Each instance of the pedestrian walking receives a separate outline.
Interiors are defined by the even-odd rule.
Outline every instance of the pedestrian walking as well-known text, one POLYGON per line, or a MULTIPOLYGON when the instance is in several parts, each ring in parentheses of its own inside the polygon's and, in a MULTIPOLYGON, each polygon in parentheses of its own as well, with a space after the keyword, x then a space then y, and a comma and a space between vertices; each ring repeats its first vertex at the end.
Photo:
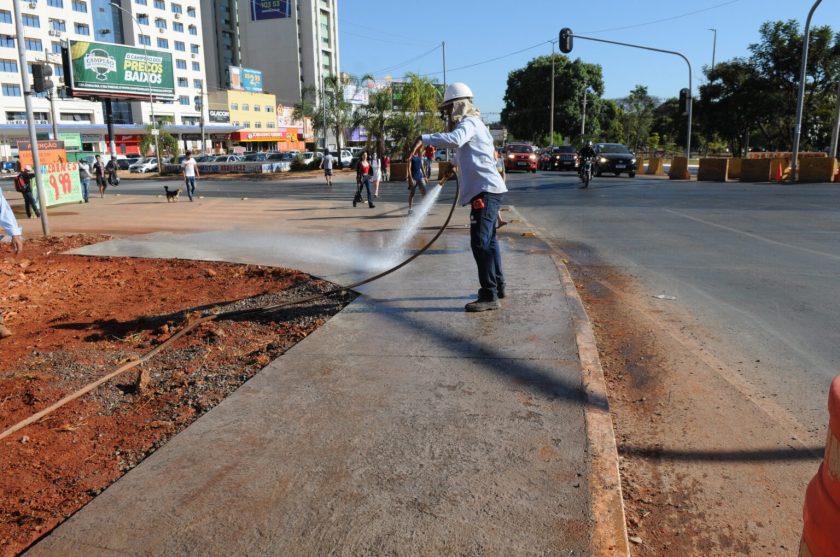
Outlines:
POLYGON ((116 187, 120 184, 120 179, 118 173, 119 168, 117 162, 116 157, 112 155, 105 167, 106 176, 108 185, 116 187))
POLYGON ((375 151, 371 159, 372 178, 374 189, 374 198, 379 198, 379 188, 382 177, 381 168, 381 161, 378 156, 378 155, 375 151))
POLYGON ((80 182, 82 190, 84 204, 89 202, 89 187, 92 176, 90 165, 83 159, 78 162, 80 182))
POLYGON ((199 172, 197 162, 192 156, 191 151, 186 151, 184 160, 182 163, 182 174, 185 182, 185 186, 189 200, 192 202, 196 187, 196 181, 199 176, 199 172))
MULTIPOLYGON (((0 191, 0 232, 4 231, 12 237, 11 245, 12 249, 15 254, 21 253, 23 249, 22 230, 1 190, 0 191)), ((1 307, 0 310, 0 339, 6 338, 12 335, 11 331, 5 324, 1 307)), ((0 235, 1 240, 3 235, 0 235)))
POLYGON ((415 140, 414 152, 425 143, 440 148, 456 149, 459 182, 461 187, 459 200, 462 205, 470 204, 470 235, 472 252, 476 263, 480 287, 477 300, 467 303, 464 311, 475 312, 500 309, 499 299, 505 297, 506 286, 496 232, 496 224, 500 206, 507 188, 495 165, 493 152, 494 148, 492 135, 480 118, 480 112, 472 101, 474 95, 466 84, 458 82, 447 86, 440 108, 447 121, 445 133, 425 134, 415 140))
POLYGON ((371 163, 368 160, 368 154, 365 150, 361 155, 358 163, 356 180, 357 184, 357 188, 353 203, 353 207, 356 207, 358 203, 362 202, 361 191, 363 185, 366 188, 368 204, 370 209, 376 207, 373 203, 371 193, 370 182, 372 175, 371 163))
POLYGON ((32 180, 35 176, 30 165, 26 165, 25 167, 15 179, 14 184, 15 190, 19 192, 23 196, 26 214, 29 219, 40 217, 40 213, 35 199, 33 195, 32 184, 32 180))
POLYGON ((391 161, 390 156, 386 153, 382 159, 382 173, 383 181, 388 182, 390 179, 390 165, 391 161))
POLYGON ((93 173, 100 193, 100 197, 104 199, 104 194, 107 188, 106 171, 104 163, 102 162, 101 155, 96 155, 94 164, 93 165, 93 173))
POLYGON ((321 161, 320 168, 324 168, 324 174, 326 182, 329 187, 332 187, 332 178, 333 172, 334 158, 332 154, 327 150, 325 150, 321 161))
POLYGON ((426 145, 424 152, 424 172, 428 181, 431 179, 431 172, 432 164, 435 154, 435 147, 431 145, 426 145))
POLYGON ((422 144, 413 149, 409 155, 409 170, 407 174, 408 190, 408 215, 413 214, 412 204, 417 189, 419 188, 424 197, 426 194, 426 187, 427 181, 423 166, 423 158, 421 154, 422 144))

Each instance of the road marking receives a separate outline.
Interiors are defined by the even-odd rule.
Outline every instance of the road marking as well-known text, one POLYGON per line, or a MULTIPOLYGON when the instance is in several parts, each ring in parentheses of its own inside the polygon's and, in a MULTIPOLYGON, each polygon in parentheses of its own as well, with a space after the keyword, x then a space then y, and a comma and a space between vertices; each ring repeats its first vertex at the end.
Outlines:
POLYGON ((670 209, 663 209, 665 211, 687 219, 748 237, 770 244, 797 250, 829 258, 835 260, 840 260, 840 255, 833 254, 825 252, 774 240, 763 236, 728 226, 712 222, 670 209))

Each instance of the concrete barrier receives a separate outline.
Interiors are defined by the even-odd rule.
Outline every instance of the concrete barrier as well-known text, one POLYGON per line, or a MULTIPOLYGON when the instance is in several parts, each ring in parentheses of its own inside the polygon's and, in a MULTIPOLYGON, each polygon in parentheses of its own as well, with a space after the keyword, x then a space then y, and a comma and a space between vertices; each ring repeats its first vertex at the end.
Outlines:
POLYGON ((665 176, 664 167, 664 160, 661 158, 650 158, 647 169, 645 175, 665 176))
POLYGON ((729 170, 730 158, 701 158, 699 162, 698 181, 713 181, 726 182, 729 176, 729 170))
POLYGON ((838 171, 838 166, 837 159, 825 157, 826 158, 804 158, 799 161, 799 181, 804 182, 832 182, 838 171))
POLYGON ((644 158, 640 157, 637 157, 636 166, 636 173, 639 174, 644 174, 645 172, 644 162, 644 158))
POLYGON ((670 180, 690 180, 690 176, 688 168, 688 157, 673 157, 672 160, 668 175, 670 180))
POLYGON ((406 162, 392 162, 391 164, 390 181, 404 181, 407 179, 408 165, 406 162))
POLYGON ((764 158, 758 159, 751 158, 749 159, 742 159, 741 164, 740 181, 745 182, 767 182, 771 181, 771 167, 772 160, 764 158))
POLYGON ((736 180, 740 179, 742 164, 743 159, 739 158, 732 158, 729 162, 728 174, 728 178, 732 180, 736 180))
POLYGON ((840 555, 840 499, 840 376, 836 376, 830 385, 828 402, 829 418, 828 434, 823 460, 816 474, 807 487, 803 512, 803 531, 799 555, 803 557, 835 557, 840 555))

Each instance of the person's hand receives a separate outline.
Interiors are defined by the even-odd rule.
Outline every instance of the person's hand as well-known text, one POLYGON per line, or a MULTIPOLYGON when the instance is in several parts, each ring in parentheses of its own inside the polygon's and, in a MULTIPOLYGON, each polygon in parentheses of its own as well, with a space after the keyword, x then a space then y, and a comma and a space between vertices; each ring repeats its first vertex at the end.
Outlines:
POLYGON ((18 254, 23 251, 23 241, 21 235, 17 235, 12 237, 12 241, 11 243, 14 253, 18 254))

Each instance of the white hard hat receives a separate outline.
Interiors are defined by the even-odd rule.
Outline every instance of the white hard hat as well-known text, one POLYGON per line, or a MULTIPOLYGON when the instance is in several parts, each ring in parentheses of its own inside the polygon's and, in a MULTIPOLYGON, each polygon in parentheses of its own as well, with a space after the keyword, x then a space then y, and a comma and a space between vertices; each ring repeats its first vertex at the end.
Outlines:
POLYGON ((474 96, 470 88, 465 84, 461 82, 456 82, 447 86, 444 95, 443 101, 440 105, 445 105, 459 99, 468 98, 473 98, 474 96))

